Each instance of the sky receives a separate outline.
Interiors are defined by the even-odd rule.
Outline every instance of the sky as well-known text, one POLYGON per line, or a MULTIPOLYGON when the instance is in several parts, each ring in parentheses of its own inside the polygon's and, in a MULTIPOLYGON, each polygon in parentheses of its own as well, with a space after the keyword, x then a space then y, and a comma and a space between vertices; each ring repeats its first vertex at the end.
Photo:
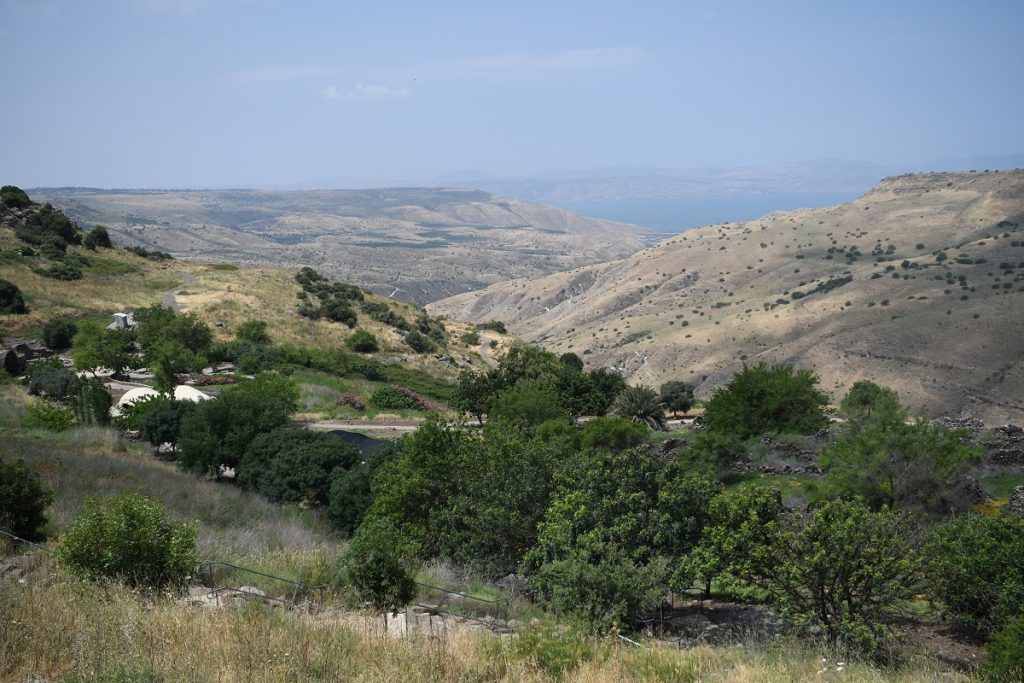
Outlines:
POLYGON ((0 182, 23 186, 162 187, 265 187, 342 186, 359 182, 464 177, 476 171, 504 177, 619 166, 674 168, 755 166, 828 158, 912 167, 937 159, 1024 152, 1024 52, 1019 48, 1024 6, 1019 0, 805 2, 623 1, 319 2, 260 0, 152 0, 94 1, 0 0, 0 182))

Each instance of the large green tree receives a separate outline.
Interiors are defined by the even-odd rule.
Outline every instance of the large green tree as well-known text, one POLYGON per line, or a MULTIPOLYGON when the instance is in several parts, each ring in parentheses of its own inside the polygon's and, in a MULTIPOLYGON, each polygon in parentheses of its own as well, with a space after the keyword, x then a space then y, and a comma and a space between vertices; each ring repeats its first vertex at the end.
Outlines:
POLYGON ((981 458, 981 450, 964 443, 959 432, 945 430, 920 420, 910 424, 905 423, 907 412, 899 403, 894 393, 870 383, 859 382, 850 390, 842 405, 848 421, 841 435, 822 450, 820 461, 827 473, 825 488, 830 495, 861 496, 872 508, 894 507, 909 511, 940 513, 965 510, 971 502, 965 472, 981 458))
POLYGON ((710 430, 731 435, 744 439, 770 432, 781 433, 812 433, 828 425, 823 409, 828 401, 827 396, 816 388, 818 378, 808 370, 797 370, 787 365, 770 366, 764 363, 753 366, 746 366, 725 386, 716 390, 705 406, 704 420, 710 430))
POLYGON ((242 384, 227 388, 215 399, 200 402, 192 413, 183 420, 179 442, 179 460, 186 469, 217 475, 224 467, 236 468, 251 442, 259 435, 284 426, 298 406, 299 390, 289 378, 265 374, 242 384))

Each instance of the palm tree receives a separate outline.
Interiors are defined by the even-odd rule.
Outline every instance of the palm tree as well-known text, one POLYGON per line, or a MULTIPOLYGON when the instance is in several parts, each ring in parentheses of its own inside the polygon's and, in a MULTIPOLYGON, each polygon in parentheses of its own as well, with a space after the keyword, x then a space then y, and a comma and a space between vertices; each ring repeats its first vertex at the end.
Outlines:
POLYGON ((616 415, 637 422, 645 424, 655 431, 666 431, 664 412, 658 392, 651 388, 643 385, 626 387, 616 398, 612 407, 612 412, 616 415))

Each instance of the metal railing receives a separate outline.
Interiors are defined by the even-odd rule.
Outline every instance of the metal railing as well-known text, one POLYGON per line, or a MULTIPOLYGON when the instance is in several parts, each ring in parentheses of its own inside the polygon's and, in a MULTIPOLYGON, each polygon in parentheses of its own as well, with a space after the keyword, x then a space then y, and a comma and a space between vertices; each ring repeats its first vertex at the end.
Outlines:
POLYGON ((434 605, 417 602, 412 604, 433 614, 441 614, 468 620, 482 625, 493 631, 500 632, 513 632, 512 628, 507 624, 510 612, 510 599, 505 597, 490 599, 479 597, 462 591, 452 590, 423 582, 415 581, 417 586, 439 593, 443 596, 438 604, 434 605), (481 617, 458 608, 468 605, 480 605, 486 617, 481 617), (486 616, 492 617, 491 621, 487 620, 486 616))
POLYGON ((197 580, 208 579, 207 585, 212 585, 214 576, 213 567, 224 567, 251 575, 266 578, 282 583, 290 585, 292 589, 291 600, 286 600, 275 598, 271 598, 247 591, 242 591, 232 587, 212 587, 208 595, 217 594, 230 590, 252 597, 257 597, 294 606, 300 603, 300 593, 307 594, 315 592, 318 600, 312 601, 314 605, 324 605, 324 591, 331 587, 327 584, 321 584, 313 585, 274 575, 265 572, 219 560, 205 560, 196 567, 195 576, 197 580))
POLYGON ((49 553, 49 549, 45 546, 28 540, 17 536, 6 531, 0 530, 0 536, 10 539, 16 543, 14 544, 19 544, 28 545, 42 550, 49 553))

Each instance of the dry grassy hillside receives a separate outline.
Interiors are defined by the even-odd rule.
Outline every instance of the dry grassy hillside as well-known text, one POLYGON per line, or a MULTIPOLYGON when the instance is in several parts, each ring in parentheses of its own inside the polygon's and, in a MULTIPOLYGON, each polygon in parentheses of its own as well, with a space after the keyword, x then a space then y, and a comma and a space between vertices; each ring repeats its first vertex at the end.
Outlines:
POLYGON ((817 371, 825 389, 837 398, 856 380, 867 378, 897 389, 905 402, 924 414, 972 413, 992 422, 1021 421, 1024 410, 1024 169, 1006 172, 914 174, 888 178, 858 200, 837 207, 772 214, 751 222, 716 225, 688 231, 623 260, 563 272, 536 280, 521 279, 436 302, 429 310, 460 320, 505 320, 513 332, 556 351, 575 351, 592 365, 616 365, 635 382, 656 384, 672 377, 692 381, 705 397, 745 363, 788 362, 817 371))
POLYGON ((165 250, 180 258, 226 261, 243 264, 279 264, 293 267, 310 266, 337 278, 401 299, 421 303, 518 277, 536 277, 564 269, 623 257, 644 246, 648 229, 580 216, 569 211, 472 190, 432 188, 282 192, 239 190, 203 191, 113 191, 73 188, 32 192, 35 201, 49 201, 86 227, 98 223, 108 226, 118 242, 165 250))
MULTIPOLYGON (((239 267, 223 264, 205 264, 174 260, 155 262, 120 249, 90 251, 82 247, 70 247, 68 251, 85 257, 88 261, 81 280, 67 281, 53 279, 40 273, 48 262, 40 257, 22 257, 17 251, 25 245, 16 239, 12 229, 0 220, 0 278, 15 283, 23 293, 30 313, 19 315, 0 315, 0 338, 38 337, 45 322, 55 317, 83 318, 94 317, 108 319, 111 313, 161 303, 174 302, 180 310, 194 313, 212 326, 218 339, 231 339, 240 324, 249 319, 266 320, 272 343, 341 350, 353 330, 341 323, 307 319, 297 314, 298 294, 302 289, 295 279, 296 270, 282 267, 239 267)), ((403 341, 401 332, 358 311, 358 328, 373 333, 381 347, 375 357, 451 379, 458 370, 437 361, 433 354, 415 354, 403 341)), ((484 364, 478 345, 468 346, 459 338, 471 326, 448 324, 449 344, 442 350, 462 364, 484 364)), ((421 311, 413 305, 369 294, 365 301, 384 305, 411 323, 421 311)))

